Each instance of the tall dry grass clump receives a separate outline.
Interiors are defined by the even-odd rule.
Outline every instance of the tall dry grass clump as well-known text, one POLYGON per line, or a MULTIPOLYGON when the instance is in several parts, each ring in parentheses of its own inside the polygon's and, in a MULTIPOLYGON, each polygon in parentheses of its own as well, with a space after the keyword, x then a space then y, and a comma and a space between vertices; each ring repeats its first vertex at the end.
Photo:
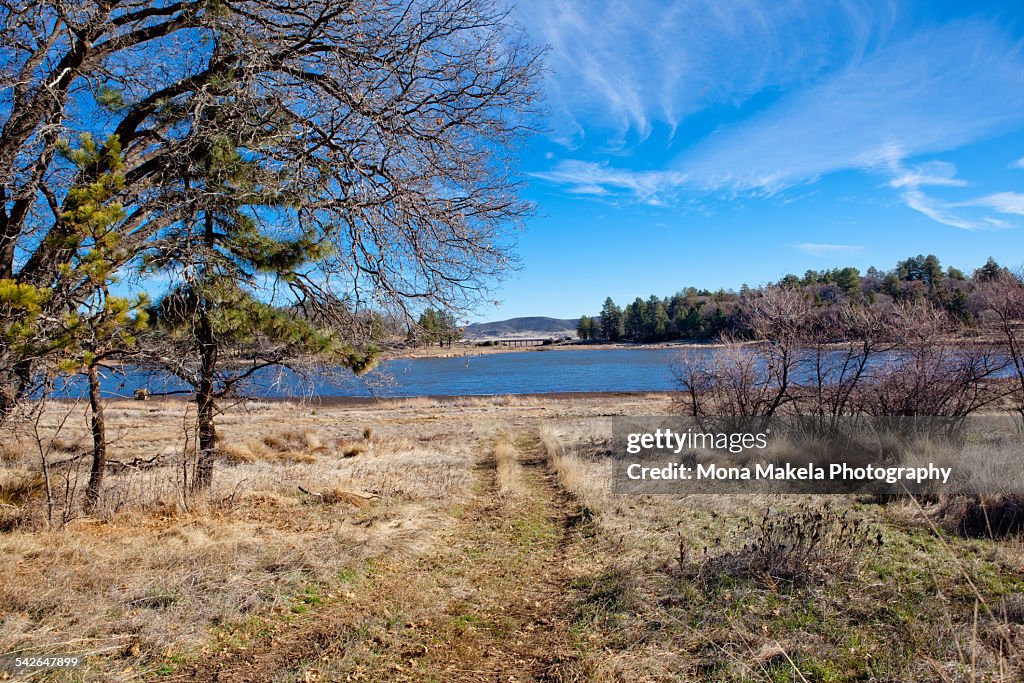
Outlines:
POLYGON ((559 484, 574 495, 591 510, 598 511, 608 508, 611 495, 611 462, 602 442, 582 433, 565 433, 554 425, 543 425, 538 434, 548 465, 557 477, 559 484))
POLYGON ((229 443, 219 443, 217 453, 219 458, 230 463, 251 463, 259 461, 305 463, 315 463, 318 456, 326 453, 327 449, 319 435, 313 430, 284 429, 279 432, 268 434, 258 438, 229 443))
POLYGON ((506 441, 501 441, 494 447, 493 456, 495 461, 496 479, 500 496, 509 496, 514 494, 519 490, 520 484, 517 459, 515 447, 506 441))

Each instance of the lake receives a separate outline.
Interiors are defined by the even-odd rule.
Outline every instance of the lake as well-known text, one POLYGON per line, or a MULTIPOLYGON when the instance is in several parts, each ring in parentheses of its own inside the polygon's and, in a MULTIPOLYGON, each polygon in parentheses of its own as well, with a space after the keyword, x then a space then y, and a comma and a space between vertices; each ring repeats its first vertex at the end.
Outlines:
MULTIPOLYGON (((677 389, 669 363, 679 353, 678 349, 656 348, 596 349, 508 352, 484 355, 443 358, 408 358, 387 360, 364 378, 353 378, 350 373, 337 373, 316 378, 315 393, 323 397, 401 397, 576 392, 639 391, 663 391, 677 389)), ((109 373, 102 382, 103 395, 110 397, 131 397, 136 389, 146 388, 155 393, 183 390, 187 388, 179 381, 150 373, 131 371, 126 374, 109 373)), ((258 375, 248 389, 250 395, 266 397, 307 396, 312 392, 308 382, 288 371, 268 370, 258 375)), ((82 395, 83 384, 80 376, 66 389, 69 394, 82 395)))
MULTIPOLYGON (((713 355, 718 349, 713 346, 682 346, 673 348, 629 348, 504 352, 485 355, 442 358, 404 358, 385 361, 374 371, 359 379, 346 371, 324 373, 310 380, 288 370, 268 369, 254 375, 244 393, 257 397, 275 398, 294 397, 400 397, 515 394, 578 392, 634 392, 679 390, 670 365, 682 351, 713 355)), ((136 389, 149 389, 154 395, 169 392, 190 393, 190 388, 175 378, 137 370, 124 373, 107 372, 102 384, 103 395, 110 398, 131 397, 136 389)), ((84 378, 76 375, 57 395, 81 397, 86 394, 84 378)), ((812 381, 812 368, 804 368, 793 375, 795 382, 812 381)), ((870 367, 895 355, 891 352, 877 355, 868 363, 870 367)), ((1005 369, 994 376, 1008 376, 1005 369)))

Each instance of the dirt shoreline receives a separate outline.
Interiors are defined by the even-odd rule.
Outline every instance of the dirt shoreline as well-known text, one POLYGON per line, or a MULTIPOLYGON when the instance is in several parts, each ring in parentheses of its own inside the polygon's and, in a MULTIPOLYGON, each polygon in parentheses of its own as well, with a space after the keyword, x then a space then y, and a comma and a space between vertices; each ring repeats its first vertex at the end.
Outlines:
MULTIPOLYGON (((399 397, 348 397, 338 396, 317 398, 312 401, 327 406, 366 405, 383 404, 421 399, 436 402, 462 402, 475 399, 490 400, 511 397, 549 400, 554 402, 570 399, 583 399, 640 397, 663 398, 671 397, 675 392, 667 391, 581 391, 577 392, 545 392, 523 393, 485 394, 430 395, 399 397)), ((259 399, 262 400, 280 400, 301 403, 302 399, 259 399)))
MULTIPOLYGON (((439 403, 446 402, 456 403, 471 400, 490 400, 508 398, 523 398, 548 400, 555 402, 566 400, 585 400, 601 398, 614 399, 648 397, 655 399, 672 397, 676 392, 669 391, 580 391, 578 392, 543 392, 521 393, 479 394, 459 394, 455 395, 437 394, 410 396, 369 397, 363 396, 324 396, 311 398, 250 396, 245 398, 223 399, 225 403, 252 402, 295 405, 317 405, 327 407, 387 406, 397 403, 420 400, 439 403)), ((190 402, 192 398, 186 395, 163 395, 155 394, 147 401, 154 402, 190 402)), ((79 403, 78 399, 56 398, 51 401, 57 403, 79 403)), ((115 398, 108 401, 132 403, 135 399, 127 398, 115 398)))

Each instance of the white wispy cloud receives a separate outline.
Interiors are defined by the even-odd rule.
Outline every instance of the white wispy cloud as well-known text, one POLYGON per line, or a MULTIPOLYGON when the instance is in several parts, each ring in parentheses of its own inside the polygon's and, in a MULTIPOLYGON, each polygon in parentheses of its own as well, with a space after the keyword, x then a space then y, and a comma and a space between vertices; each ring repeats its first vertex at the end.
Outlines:
POLYGON ((987 207, 1000 213, 1007 214, 1011 214, 1024 216, 1024 194, 1013 192, 1000 192, 991 194, 981 197, 963 205, 969 205, 987 207))
POLYGON ((556 164, 551 170, 531 173, 533 177, 567 187, 567 191, 576 194, 623 198, 654 205, 668 204, 672 195, 686 184, 687 179, 685 174, 673 171, 636 171, 629 169, 612 167, 607 164, 572 160, 565 160, 556 164))
POLYGON ((934 186, 963 187, 967 185, 966 181, 956 178, 956 169, 953 164, 942 161, 932 161, 907 169, 899 168, 896 176, 889 182, 890 186, 897 189, 906 188, 915 188, 923 186, 934 186))
POLYGON ((833 244, 804 242, 806 243, 794 244, 793 248, 812 256, 819 257, 847 253, 855 253, 863 250, 863 246, 859 245, 833 244))
POLYGON ((759 115, 711 134, 682 165, 682 169, 711 189, 719 187, 756 188, 797 183, 832 172, 868 167, 896 146, 904 158, 950 150, 1024 123, 1024 54, 1021 47, 988 22, 962 21, 924 32, 884 48, 813 86, 795 92, 759 115))
POLYGON ((1023 158, 1018 159, 1010 164, 1010 168, 1019 169, 1024 169, 1024 156, 1023 158))
POLYGON ((934 195, 934 189, 927 192, 921 188, 962 188, 969 186, 969 182, 957 177, 956 167, 950 163, 942 161, 934 161, 908 168, 904 166, 898 150, 891 150, 884 164, 891 176, 888 186, 901 190, 901 197, 908 207, 942 224, 965 230, 994 229, 1010 227, 1011 223, 989 213, 1024 215, 1024 194, 1012 192, 997 192, 973 198, 955 200, 943 199, 934 195))
POLYGON ((985 228, 1002 227, 997 221, 972 219, 961 214, 957 209, 959 205, 943 201, 929 195, 917 189, 909 189, 902 195, 906 205, 937 222, 948 226, 966 230, 976 230, 985 228))
POLYGON ((603 144, 619 145, 644 141, 658 122, 674 130, 686 116, 714 105, 736 106, 765 89, 785 87, 815 78, 823 71, 857 59, 877 32, 892 23, 892 10, 880 6, 866 7, 853 3, 792 2, 764 3, 757 0, 692 0, 672 2, 661 0, 587 0, 520 0, 517 16, 538 42, 549 45, 547 88, 559 140, 566 142, 578 140, 583 128, 604 133, 603 144), (819 28, 826 23, 842 29, 825 33, 819 28))
MULTIPOLYGON (((995 22, 973 18, 898 34, 894 8, 876 4, 803 2, 763 3, 754 0, 667 2, 656 0, 594 0, 585 4, 568 0, 522 0, 520 18, 541 42, 550 44, 548 86, 558 141, 574 151, 586 143, 590 152, 630 146, 648 152, 618 157, 614 164, 550 159, 551 167, 531 174, 575 194, 660 205, 696 196, 771 195, 839 171, 860 170, 883 175, 908 207, 944 225, 969 230, 1008 226, 1000 215, 1020 215, 1018 197, 1008 192, 971 198, 949 197, 971 186, 948 161, 913 163, 915 159, 952 150, 1024 125, 1024 47, 995 22), (725 122, 696 140, 676 140, 683 151, 651 171, 650 136, 659 124, 676 134, 692 114, 709 111, 725 122), (766 92, 770 95, 745 111, 743 104, 766 92)), ((1024 170, 1024 157, 1010 165, 1024 170)))

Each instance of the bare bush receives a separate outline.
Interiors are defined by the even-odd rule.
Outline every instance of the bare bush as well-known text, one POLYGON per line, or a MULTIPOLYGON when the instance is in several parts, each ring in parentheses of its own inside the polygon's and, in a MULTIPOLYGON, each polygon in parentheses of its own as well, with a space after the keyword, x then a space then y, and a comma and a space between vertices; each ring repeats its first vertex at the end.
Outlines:
POLYGON ((995 350, 981 346, 954 345, 949 341, 957 326, 947 313, 926 302, 895 307, 891 324, 894 346, 886 361, 872 369, 872 381, 863 385, 860 394, 860 411, 871 416, 914 416, 959 417, 968 415, 999 400, 1002 394, 993 380, 1007 365, 1005 358, 995 350))
POLYGON ((748 539, 740 549, 716 555, 706 555, 696 567, 688 567, 683 544, 680 545, 679 561, 681 570, 707 582, 723 575, 766 582, 772 585, 783 583, 791 585, 822 582, 828 579, 849 578, 865 559, 867 551, 881 547, 884 541, 880 531, 845 512, 837 513, 826 503, 820 505, 802 504, 796 511, 779 513, 766 510, 760 519, 748 517, 743 520, 740 534, 748 539))
POLYGON ((997 277, 984 281, 979 284, 973 297, 973 303, 980 312, 983 321, 992 324, 999 336, 1000 346, 1012 371, 1011 375, 1015 383, 1013 394, 1017 411, 1024 416, 1024 284, 1019 276, 1004 272, 997 277))
POLYGON ((796 383, 808 343, 815 328, 814 306, 805 293, 781 287, 770 287, 745 297, 741 317, 741 325, 753 339, 753 343, 744 343, 732 336, 723 336, 723 346, 712 353, 693 351, 683 354, 675 363, 674 372, 684 391, 683 411, 695 416, 756 417, 766 420, 797 399, 796 383))
POLYGON ((941 501, 933 515, 939 524, 956 533, 971 537, 998 538, 1017 535, 1024 531, 1024 496, 998 495, 994 496, 950 496, 941 501))
POLYGON ((856 412, 856 397, 859 390, 870 377, 871 364, 878 356, 892 349, 893 345, 889 332, 888 311, 845 302, 816 313, 809 325, 801 365, 806 378, 798 407, 801 411, 823 420, 828 419, 830 427, 835 427, 837 418, 856 412))
MULTIPOLYGON (((681 402, 683 411, 698 417, 710 416, 735 418, 748 417, 769 417, 788 400, 789 385, 780 385, 776 380, 779 372, 771 366, 764 353, 765 347, 743 343, 727 338, 722 346, 709 353, 701 349, 685 351, 675 362, 673 371, 684 392, 681 402)), ((784 376, 790 370, 782 370, 784 376)))
MULTIPOLYGON (((694 416, 753 417, 765 420, 781 412, 812 416, 831 422, 848 415, 963 417, 991 405, 1013 392, 998 377, 1009 367, 1017 367, 1013 354, 1018 351, 1015 325, 1006 323, 1009 354, 985 345, 957 345, 952 342, 958 323, 947 313, 926 302, 898 306, 886 311, 848 304, 817 311, 800 292, 771 287, 750 298, 744 313, 747 327, 756 341, 747 344, 728 337, 716 351, 691 350, 678 357, 673 369, 683 392, 679 400, 682 411, 694 416)), ((1002 299, 1004 320, 1016 315, 1002 299)))

